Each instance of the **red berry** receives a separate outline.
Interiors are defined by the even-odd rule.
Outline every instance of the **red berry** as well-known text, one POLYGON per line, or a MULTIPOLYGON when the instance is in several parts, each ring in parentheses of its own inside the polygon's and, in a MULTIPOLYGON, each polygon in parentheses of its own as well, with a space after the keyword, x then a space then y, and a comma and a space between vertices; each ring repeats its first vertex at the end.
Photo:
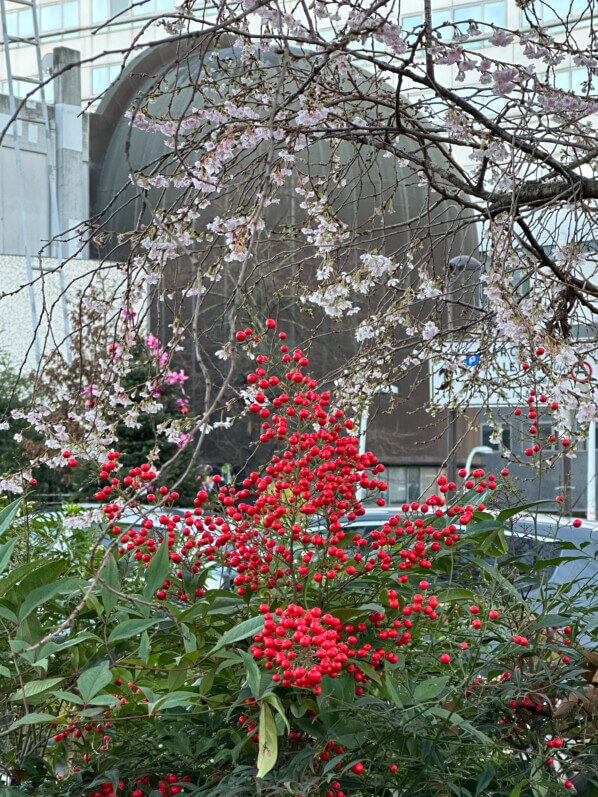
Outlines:
POLYGON ((31 478, 30 481, 30 485, 33 487, 37 486, 37 481, 35 478, 31 478))
POLYGON ((577 528, 578 528, 582 525, 582 521, 581 520, 577 518, 578 519, 574 519, 572 525, 577 528))
POLYGON ((358 775, 362 774, 364 769, 364 765, 360 762, 356 762, 351 768, 352 772, 353 772, 358 775))
POLYGON ((266 327, 269 329, 274 329, 276 326, 276 322, 274 319, 268 318, 266 321, 266 327))
POLYGON ((536 350, 536 354, 540 356, 544 354, 545 350, 544 348, 540 346, 536 350))
POLYGON ((236 333, 236 337, 237 341, 242 342, 246 341, 247 336, 244 331, 240 331, 236 333))
POLYGON ((446 664, 450 663, 451 659, 450 655, 445 653, 440 656, 440 662, 444 664, 446 664))

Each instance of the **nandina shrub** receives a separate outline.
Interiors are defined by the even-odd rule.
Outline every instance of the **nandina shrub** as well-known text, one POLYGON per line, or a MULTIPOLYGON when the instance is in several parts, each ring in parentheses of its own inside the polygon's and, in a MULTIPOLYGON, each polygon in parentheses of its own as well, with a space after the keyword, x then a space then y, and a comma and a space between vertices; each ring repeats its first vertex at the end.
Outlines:
MULTIPOLYGON (((0 517, 5 540, 0 551, 0 617, 5 635, 0 645, 4 734, 1 742, 6 794, 100 795, 240 794, 351 795, 505 795, 555 794, 593 788, 596 748, 592 659, 575 640, 592 644, 592 626, 586 619, 596 604, 595 583, 578 592, 552 588, 547 577, 551 563, 509 557, 505 530, 516 509, 491 511, 503 480, 478 469, 454 486, 440 475, 435 496, 400 507, 369 533, 354 531, 366 511, 358 498, 362 491, 384 506, 384 467, 370 451, 360 455, 354 424, 308 374, 308 357, 278 340, 272 322, 265 342, 246 329, 236 339, 256 357, 247 379, 248 412, 261 418, 260 444, 273 448, 269 463, 234 486, 216 480, 218 509, 208 509, 208 493, 197 491, 193 509, 177 510, 178 493, 145 461, 123 470, 116 448, 97 464, 100 488, 94 493, 105 522, 80 533, 78 545, 69 545, 71 521, 55 520, 56 537, 36 533, 27 510, 11 504, 0 517), (124 524, 123 506, 141 500, 138 522, 124 524), (216 588, 217 575, 231 588, 216 588)), ((572 546, 571 559, 583 555, 572 546)))

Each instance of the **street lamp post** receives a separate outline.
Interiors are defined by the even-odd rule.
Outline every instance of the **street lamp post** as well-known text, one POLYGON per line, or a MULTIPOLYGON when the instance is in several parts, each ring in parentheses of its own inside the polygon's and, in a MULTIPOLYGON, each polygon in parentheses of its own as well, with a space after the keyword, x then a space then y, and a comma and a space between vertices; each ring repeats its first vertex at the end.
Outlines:
MULTIPOLYGON (((359 447, 358 452, 360 456, 366 453, 366 442, 367 430, 369 419, 369 412, 371 396, 367 396, 365 400, 360 419, 359 442, 359 447)), ((375 388, 372 395, 378 392, 398 394, 398 386, 392 385, 387 387, 383 386, 379 386, 375 388)), ((358 487, 356 498, 361 503, 365 496, 365 488, 358 487)))
MULTIPOLYGON (((447 445, 447 452, 446 463, 447 477, 449 482, 456 482, 457 476, 457 411, 451 408, 448 415, 446 435, 447 445)), ((472 256, 460 255, 453 258, 449 261, 449 274, 447 287, 450 289, 451 284, 458 275, 465 271, 476 271, 482 268, 481 262, 472 256)), ((454 324, 454 310, 452 302, 450 300, 447 305, 447 318, 448 332, 452 333, 454 324)))
POLYGON ((493 454, 493 449, 488 446, 483 445, 472 448, 468 455, 465 466, 466 471, 468 476, 469 476, 474 458, 476 454, 493 454))

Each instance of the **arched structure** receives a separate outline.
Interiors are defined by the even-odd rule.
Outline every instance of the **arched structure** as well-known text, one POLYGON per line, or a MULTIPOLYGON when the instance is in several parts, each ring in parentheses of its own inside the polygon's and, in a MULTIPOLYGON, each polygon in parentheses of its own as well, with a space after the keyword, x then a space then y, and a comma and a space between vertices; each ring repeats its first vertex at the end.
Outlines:
MULTIPOLYGON (((152 103, 152 111, 157 117, 168 109, 172 118, 184 113, 194 104, 196 87, 213 41, 208 36, 192 35, 152 47, 130 61, 119 80, 108 90, 91 122, 91 208, 109 232, 124 233, 135 229, 140 219, 148 219, 154 207, 175 207, 178 199, 176 190, 138 192, 129 181, 130 170, 151 170, 165 155, 164 136, 132 128, 126 113, 136 102, 138 107, 162 85, 169 85, 169 92, 152 103)), ((423 239, 437 272, 443 272, 452 256, 475 253, 476 245, 471 224, 461 234, 455 205, 438 197, 433 203, 413 172, 364 146, 346 141, 340 146, 340 159, 347 164, 347 187, 339 187, 336 199, 342 206, 341 218, 356 233, 354 252, 343 256, 356 258, 360 244, 392 256, 404 250, 414 237, 423 239), (382 201, 384 208, 379 226, 370 223, 382 201)), ((293 291, 292 270, 311 268, 304 248, 300 258, 293 258, 293 240, 271 236, 260 245, 260 257, 272 267, 254 272, 245 285, 247 299, 252 301, 256 316, 276 315, 290 331, 291 345, 301 345, 312 339, 311 366, 315 377, 328 377, 356 351, 355 320, 351 317, 330 322, 316 307, 302 313, 300 298, 293 291)), ((388 399, 379 395, 372 404, 368 445, 390 469, 391 499, 406 500, 422 488, 447 456, 443 434, 446 418, 432 418, 422 409, 429 395, 425 365, 418 375, 412 373, 398 382, 399 406, 391 415, 380 411, 388 408, 388 399)), ((223 310, 229 300, 232 283, 225 274, 198 311, 192 300, 185 305, 188 316, 199 315, 202 348, 213 362, 213 353, 229 335, 223 310)), ((204 458, 217 462, 245 459, 250 450, 248 443, 258 435, 244 423, 226 435, 210 437, 204 458)), ((276 230, 301 219, 300 201, 292 185, 285 188, 280 201, 266 215, 268 229, 276 230)), ((174 293, 188 278, 192 265, 183 254, 166 268, 162 286, 174 293)), ((300 154, 313 174, 325 174, 331 145, 319 140, 300 154)), ((191 346, 185 353, 185 367, 193 376, 191 390, 194 402, 200 402, 203 381, 191 346)), ((151 322, 156 336, 165 331, 172 318, 163 302, 153 304, 151 322)), ((217 198, 209 212, 213 214, 228 200, 217 198)), ((416 284, 417 267, 412 268, 407 281, 416 284)), ((126 253, 117 246, 104 254, 126 253)), ((208 214, 198 222, 205 225, 208 214)))

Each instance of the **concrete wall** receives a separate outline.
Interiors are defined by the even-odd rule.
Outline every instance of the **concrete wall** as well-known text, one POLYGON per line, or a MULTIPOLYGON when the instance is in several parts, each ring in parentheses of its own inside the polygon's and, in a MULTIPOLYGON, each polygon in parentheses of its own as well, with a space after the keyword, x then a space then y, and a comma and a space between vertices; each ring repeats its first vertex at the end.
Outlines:
MULTIPOLYGON (((37 337, 40 355, 59 347, 65 354, 65 315, 61 295, 60 278, 57 260, 52 258, 38 258, 33 265, 38 269, 34 273, 34 283, 31 290, 28 284, 26 257, 17 255, 0 255, 0 350, 8 355, 16 369, 25 363, 27 371, 35 368, 37 360, 33 333, 38 324, 37 337), (38 321, 34 321, 34 310, 38 321)), ((67 313, 71 308, 71 303, 89 284, 91 271, 98 268, 98 261, 74 259, 62 267, 67 299, 67 313)))

